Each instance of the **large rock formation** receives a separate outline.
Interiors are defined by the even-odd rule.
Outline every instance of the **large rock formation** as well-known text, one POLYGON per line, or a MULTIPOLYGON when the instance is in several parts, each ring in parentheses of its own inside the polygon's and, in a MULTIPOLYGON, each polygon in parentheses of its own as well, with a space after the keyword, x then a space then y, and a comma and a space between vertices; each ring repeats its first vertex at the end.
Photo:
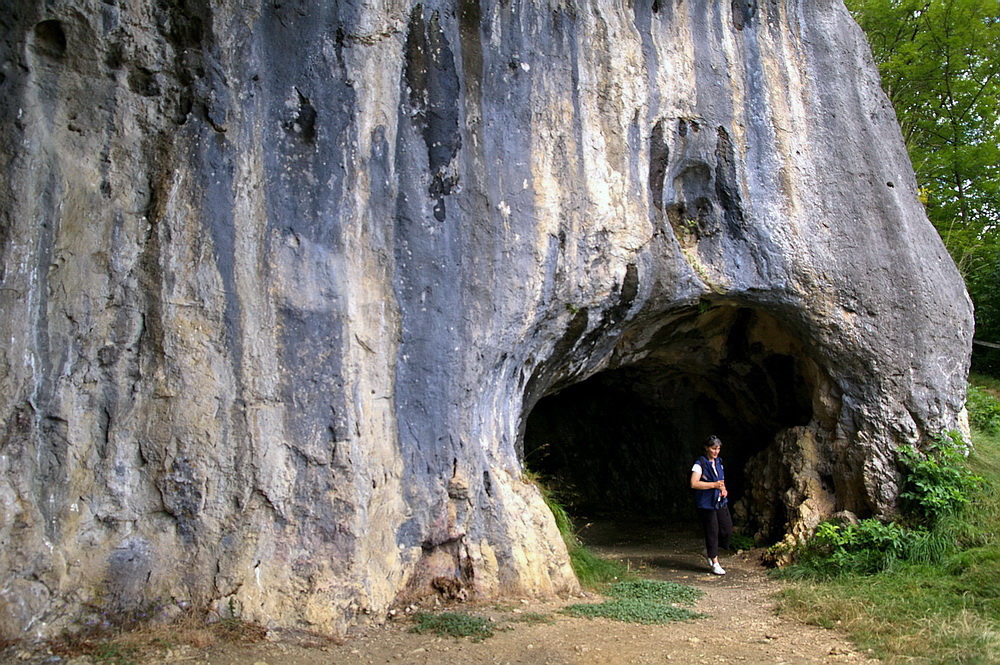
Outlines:
POLYGON ((859 32, 839 0, 627 0, 436 0, 246 1, 226 0, 12 0, 0 15, 0 334, 0 636, 45 635, 108 615, 117 620, 192 604, 279 626, 338 631, 446 579, 482 596, 574 589, 565 549, 535 487, 522 479, 525 456, 576 486, 582 504, 675 514, 687 501, 681 480, 701 437, 713 430, 723 435, 746 528, 764 538, 800 531, 836 509, 876 515, 892 511, 897 491, 893 448, 956 425, 963 403, 972 318, 962 281, 923 213, 897 126, 859 32))

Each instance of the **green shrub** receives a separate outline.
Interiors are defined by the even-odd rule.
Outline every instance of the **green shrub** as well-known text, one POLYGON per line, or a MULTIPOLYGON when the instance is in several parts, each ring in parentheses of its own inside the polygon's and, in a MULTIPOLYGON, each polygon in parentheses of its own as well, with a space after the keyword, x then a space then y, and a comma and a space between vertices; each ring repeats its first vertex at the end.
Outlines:
POLYGON ((923 452, 912 446, 901 447, 898 452, 900 464, 903 470, 902 501, 902 523, 866 519, 856 524, 824 523, 819 525, 814 535, 796 550, 797 565, 780 573, 789 578, 829 578, 845 575, 870 575, 890 569, 898 562, 921 564, 940 564, 963 544, 976 541, 975 529, 957 516, 981 487, 982 479, 972 473, 966 466, 964 441, 956 431, 937 436, 923 452))
POLYGON ((966 404, 971 426, 990 433, 1000 433, 1000 401, 986 389, 969 384, 966 404))
POLYGON ((865 519, 856 524, 841 524, 833 522, 826 522, 819 525, 814 535, 799 549, 797 565, 783 572, 784 576, 794 578, 812 577, 827 578, 848 574, 868 575, 887 569, 896 561, 905 558, 917 536, 912 531, 892 522, 886 524, 876 519, 865 519))
POLYGON ((982 479, 974 475, 965 465, 965 456, 967 449, 959 433, 953 431, 937 436, 925 451, 921 451, 912 446, 903 446, 898 451, 899 461, 904 471, 904 482, 900 497, 903 502, 903 509, 920 523, 933 527, 941 518, 952 516, 969 503, 971 495, 982 484, 982 479))

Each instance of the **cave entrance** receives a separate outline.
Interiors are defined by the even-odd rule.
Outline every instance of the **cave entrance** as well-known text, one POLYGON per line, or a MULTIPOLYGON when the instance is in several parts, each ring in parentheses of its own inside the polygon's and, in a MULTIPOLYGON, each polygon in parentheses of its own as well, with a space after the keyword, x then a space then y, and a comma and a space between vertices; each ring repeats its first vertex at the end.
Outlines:
MULTIPOLYGON (((523 440, 525 465, 553 485, 574 515, 593 517, 615 515, 633 519, 682 521, 696 518, 687 481, 692 463, 701 453, 702 442, 712 433, 721 437, 732 506, 747 495, 750 482, 772 486, 782 479, 750 478, 745 471, 748 462, 771 445, 781 431, 814 423, 817 386, 822 383, 817 366, 809 357, 803 344, 771 315, 746 307, 726 305, 701 308, 627 332, 612 357, 613 367, 541 398, 527 416, 523 440)), ((780 539, 784 528, 783 508, 744 505, 736 506, 737 519, 767 512, 766 528, 761 533, 759 519, 750 531, 765 538, 780 539)), ((769 496, 776 497, 782 488, 773 488, 769 496)))

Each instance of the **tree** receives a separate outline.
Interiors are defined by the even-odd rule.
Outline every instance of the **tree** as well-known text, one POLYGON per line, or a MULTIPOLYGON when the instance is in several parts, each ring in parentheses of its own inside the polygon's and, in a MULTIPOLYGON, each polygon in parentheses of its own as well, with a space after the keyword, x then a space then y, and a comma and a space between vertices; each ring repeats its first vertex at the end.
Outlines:
POLYGON ((977 339, 1000 343, 1000 108, 1000 3, 996 0, 846 0, 848 7, 865 32, 881 74, 884 91, 893 103, 929 216, 962 273, 976 307, 977 339))

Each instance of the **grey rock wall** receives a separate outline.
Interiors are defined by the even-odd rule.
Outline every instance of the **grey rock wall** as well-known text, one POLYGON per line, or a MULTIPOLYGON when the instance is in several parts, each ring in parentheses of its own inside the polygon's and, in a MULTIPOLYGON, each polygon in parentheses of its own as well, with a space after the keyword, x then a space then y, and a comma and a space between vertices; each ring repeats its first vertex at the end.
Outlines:
POLYGON ((442 576, 481 596, 574 590, 565 549, 536 488, 522 480, 523 428, 538 400, 600 371, 652 363, 696 376, 723 365, 739 376, 726 335, 792 357, 812 411, 807 424, 787 428, 748 467, 749 518, 774 529, 760 504, 786 502, 788 532, 802 531, 831 511, 891 512, 896 493, 892 448, 956 425, 962 408, 972 324, 962 280, 922 212, 892 109, 881 92, 863 37, 839 1, 547 0, 346 0, 325 3, 186 0, 13 0, 0 19, 0 636, 45 635, 99 621, 209 607, 277 627, 340 632, 353 622, 382 619, 393 602, 423 594, 442 576))

